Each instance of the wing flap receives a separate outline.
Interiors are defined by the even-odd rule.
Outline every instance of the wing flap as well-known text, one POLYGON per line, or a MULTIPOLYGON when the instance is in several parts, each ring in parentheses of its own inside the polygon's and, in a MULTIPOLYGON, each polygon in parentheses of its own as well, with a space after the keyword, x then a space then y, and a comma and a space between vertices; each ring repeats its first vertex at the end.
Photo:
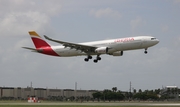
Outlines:
POLYGON ((59 43, 66 47, 70 47, 72 49, 80 50, 86 53, 94 52, 97 47, 85 45, 73 43, 69 42, 61 41, 53 39, 50 38, 45 35, 44 36, 45 38, 49 40, 54 42, 59 43))

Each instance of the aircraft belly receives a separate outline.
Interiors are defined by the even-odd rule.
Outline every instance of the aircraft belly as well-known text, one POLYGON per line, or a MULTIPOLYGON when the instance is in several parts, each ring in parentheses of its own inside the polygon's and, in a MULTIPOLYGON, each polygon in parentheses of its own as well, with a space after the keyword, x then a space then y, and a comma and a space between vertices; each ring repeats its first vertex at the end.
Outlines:
POLYGON ((155 45, 150 42, 145 41, 142 45, 142 48, 145 48, 153 46, 153 45, 155 45))
POLYGON ((81 51, 73 50, 68 50, 64 51, 60 51, 57 53, 61 56, 67 57, 74 56, 82 55, 83 53, 81 51))
POLYGON ((109 53, 113 53, 114 52, 123 50, 123 46, 122 48, 123 45, 119 44, 121 45, 110 46, 114 48, 110 49, 109 48, 109 53))

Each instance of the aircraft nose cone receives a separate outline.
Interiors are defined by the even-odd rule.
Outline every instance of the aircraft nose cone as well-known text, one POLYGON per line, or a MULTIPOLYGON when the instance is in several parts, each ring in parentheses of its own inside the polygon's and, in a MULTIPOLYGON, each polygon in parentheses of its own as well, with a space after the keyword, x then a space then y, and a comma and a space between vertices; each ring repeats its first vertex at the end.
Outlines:
POLYGON ((159 43, 160 42, 157 38, 157 43, 159 43))
POLYGON ((157 43, 161 42, 157 39, 156 38, 155 44, 159 44, 157 43))

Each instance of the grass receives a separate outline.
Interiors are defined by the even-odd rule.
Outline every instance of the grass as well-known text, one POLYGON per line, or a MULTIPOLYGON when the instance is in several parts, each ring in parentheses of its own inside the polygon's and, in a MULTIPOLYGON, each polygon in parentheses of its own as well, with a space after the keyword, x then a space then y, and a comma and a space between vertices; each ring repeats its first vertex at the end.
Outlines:
MULTIPOLYGON (((0 105, 0 107, 113 107, 111 106, 92 106, 78 105, 73 105, 75 106, 71 105, 0 105)), ((163 106, 112 106, 115 107, 165 107, 163 106)), ((167 107, 173 107, 171 106, 164 106, 167 107)), ((180 106, 176 106, 176 107, 180 107, 180 106)))
MULTIPOLYGON (((152 104, 180 104, 180 102, 117 102, 113 103, 112 101, 112 103, 104 102, 106 103, 102 102, 92 102, 88 103, 84 102, 85 103, 75 102, 50 102, 46 101, 41 103, 27 103, 27 101, 0 101, 0 107, 113 107, 111 106, 116 107, 165 107, 163 106, 168 107, 172 107, 172 106, 172 105, 149 105, 152 104)), ((174 106, 176 107, 180 107, 180 105, 173 105, 174 106)))

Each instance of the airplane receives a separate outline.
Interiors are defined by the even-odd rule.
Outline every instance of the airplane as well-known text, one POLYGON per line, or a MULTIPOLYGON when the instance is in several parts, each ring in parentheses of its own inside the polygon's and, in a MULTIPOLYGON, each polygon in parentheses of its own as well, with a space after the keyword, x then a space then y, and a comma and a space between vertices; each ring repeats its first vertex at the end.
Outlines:
POLYGON ((45 39, 61 44, 60 46, 52 46, 49 44, 44 40, 34 31, 29 31, 29 34, 35 46, 35 48, 23 47, 22 48, 28 49, 34 51, 32 52, 37 52, 43 54, 54 56, 63 57, 81 56, 83 56, 81 55, 88 56, 83 60, 87 62, 93 57, 91 56, 96 55, 96 58, 93 60, 95 64, 96 63, 101 60, 101 59, 100 55, 105 54, 115 56, 123 56, 124 51, 140 49, 145 49, 144 53, 147 54, 147 49, 159 43, 159 40, 154 37, 150 36, 144 36, 130 37, 113 39, 97 41, 81 43, 74 43, 57 40, 47 37, 49 36, 44 35, 45 39))

